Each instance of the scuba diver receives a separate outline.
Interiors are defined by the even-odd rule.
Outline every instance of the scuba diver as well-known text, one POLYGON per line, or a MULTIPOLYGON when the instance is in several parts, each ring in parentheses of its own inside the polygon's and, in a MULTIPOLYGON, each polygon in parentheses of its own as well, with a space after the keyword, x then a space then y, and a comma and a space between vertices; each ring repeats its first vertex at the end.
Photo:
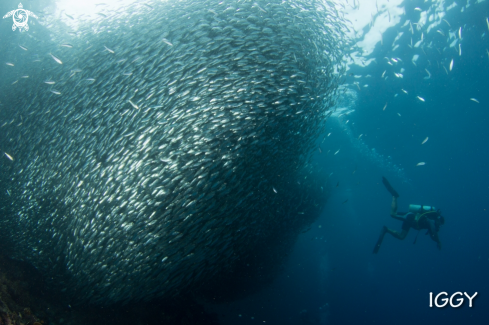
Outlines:
MULTIPOLYGON (((382 230, 373 252, 374 254, 378 253, 385 234, 388 233, 398 239, 403 240, 407 235, 411 227, 412 228, 418 230, 427 229, 427 232, 433 241, 437 242, 438 249, 441 249, 441 243, 438 234, 441 225, 443 225, 445 221, 444 217, 440 215, 440 210, 435 210, 435 208, 430 206, 410 205, 409 208, 409 212, 405 213, 397 213, 397 199, 399 195, 389 183, 385 177, 383 177, 382 181, 385 186, 392 196, 391 211, 391 217, 398 220, 403 221, 402 228, 402 232, 395 231, 384 226, 382 230)), ((416 244, 417 235, 414 242, 416 244)))

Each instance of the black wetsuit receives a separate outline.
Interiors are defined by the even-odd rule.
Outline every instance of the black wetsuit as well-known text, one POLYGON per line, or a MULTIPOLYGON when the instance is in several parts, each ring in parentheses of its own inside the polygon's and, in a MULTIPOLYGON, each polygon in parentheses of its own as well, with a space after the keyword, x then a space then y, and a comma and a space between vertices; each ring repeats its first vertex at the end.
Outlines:
POLYGON ((403 218, 404 220, 402 225, 402 229, 407 231, 411 228, 418 230, 427 229, 430 236, 432 240, 437 241, 435 236, 437 232, 435 221, 427 217, 422 217, 417 223, 415 220, 416 214, 412 212, 406 213, 398 213, 397 216, 399 218, 403 218))

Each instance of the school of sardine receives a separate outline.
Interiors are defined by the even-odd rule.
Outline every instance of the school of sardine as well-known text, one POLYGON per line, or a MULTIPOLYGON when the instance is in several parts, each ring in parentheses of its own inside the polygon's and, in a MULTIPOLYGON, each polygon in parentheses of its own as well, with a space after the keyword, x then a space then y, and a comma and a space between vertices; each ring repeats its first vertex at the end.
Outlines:
POLYGON ((9 62, 8 88, 3 91, 0 115, 1 185, 1 217, 2 240, 15 257, 29 261, 77 302, 106 304, 173 296, 209 280, 241 259, 279 227, 285 237, 298 232, 320 212, 325 200, 309 162, 319 134, 324 131, 325 121, 337 95, 337 87, 344 72, 342 59, 348 45, 343 18, 326 2, 307 0, 232 1, 184 0, 180 1, 136 3, 114 12, 101 9, 96 22, 81 22, 78 30, 70 31, 55 19, 47 25, 52 37, 48 42, 32 33, 17 48, 17 61, 9 62), (40 55, 32 62, 34 51, 40 55))

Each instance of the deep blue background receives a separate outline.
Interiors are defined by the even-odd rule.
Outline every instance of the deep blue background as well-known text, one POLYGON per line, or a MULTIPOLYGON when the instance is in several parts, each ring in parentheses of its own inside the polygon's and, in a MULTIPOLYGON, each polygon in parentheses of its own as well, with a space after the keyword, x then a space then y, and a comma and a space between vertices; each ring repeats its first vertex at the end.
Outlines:
MULTIPOLYGON (((489 171, 489 123, 489 59, 488 3, 473 4, 461 14, 460 6, 448 12, 445 18, 452 26, 442 24, 425 35, 425 55, 420 48, 409 49, 411 34, 407 28, 401 29, 404 21, 384 33, 384 46, 378 44, 373 54, 377 61, 365 68, 353 66, 350 71, 357 76, 371 74, 371 78, 355 79, 350 75, 346 82, 361 81, 357 102, 351 106, 356 111, 346 117, 330 118, 327 133, 332 133, 322 146, 323 152, 316 157, 318 163, 333 172, 328 187, 332 192, 327 208, 309 232, 301 236, 289 261, 285 273, 267 290, 246 300, 211 308, 219 312, 224 324, 488 324, 489 320, 489 171), (409 204, 433 205, 441 210, 447 221, 440 231, 442 250, 422 231, 413 246, 417 231, 411 230, 404 242, 387 235, 378 255, 373 255, 372 250, 383 225, 400 230, 402 223, 389 217, 391 197, 381 183, 381 176, 386 176, 400 194, 399 211, 406 211, 409 204), (467 300, 461 308, 429 308, 429 292, 436 294, 444 290, 450 294, 458 291, 479 294, 470 309, 467 300), (446 39, 437 33, 437 29, 457 31, 461 25, 463 30, 462 56, 458 56, 458 47, 449 49, 446 39), (392 41, 399 31, 405 31, 396 53, 390 53, 392 41), (385 56, 402 58, 402 62, 394 68, 386 64, 385 56), (399 72, 401 67, 405 69, 403 79, 395 78, 393 72, 399 72), (455 59, 453 69, 448 76, 442 66, 448 70, 451 59, 455 59), (411 61, 414 54, 421 55, 414 66, 411 61), (431 72, 431 79, 423 79, 427 74, 425 68, 431 72), (375 153, 369 153, 359 148, 375 149, 375 153), (379 78, 385 69, 387 80, 379 78), (415 166, 420 161, 426 162, 425 166, 415 166), (419 101, 416 96, 424 97, 425 102, 419 101), (361 144, 357 137, 364 133, 361 144), (469 98, 476 98, 480 103, 472 102, 469 98), (428 136, 428 143, 420 144, 428 136), (328 302, 329 308, 321 309, 328 302)), ((425 10, 427 6, 423 1, 407 1, 406 8, 418 6, 425 10)), ((403 18, 417 22, 420 13, 413 13, 403 18)), ((413 44, 420 37, 417 31, 413 37, 413 44)))

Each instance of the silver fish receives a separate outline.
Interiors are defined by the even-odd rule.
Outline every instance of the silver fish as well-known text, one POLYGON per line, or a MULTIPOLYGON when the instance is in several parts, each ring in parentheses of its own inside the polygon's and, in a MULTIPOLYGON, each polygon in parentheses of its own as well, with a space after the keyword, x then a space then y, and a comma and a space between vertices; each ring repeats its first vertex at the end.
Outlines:
POLYGON ((104 45, 105 50, 106 50, 111 53, 113 54, 116 53, 112 50, 108 48, 104 45))
MULTIPOLYGON (((27 261, 41 271, 50 284, 66 292, 67 303, 124 304, 156 298, 173 298, 219 282, 244 263, 260 272, 251 259, 259 253, 267 267, 283 262, 268 258, 271 252, 287 252, 303 229, 322 214, 328 192, 319 189, 327 183, 328 173, 319 171, 309 160, 317 152, 319 135, 326 134, 327 120, 340 93, 339 85, 346 74, 345 57, 353 43, 346 35, 347 23, 331 4, 309 0, 233 1, 183 0, 150 2, 152 9, 136 1, 117 10, 101 7, 104 19, 78 20, 72 48, 64 49, 66 33, 53 33, 52 39, 36 43, 36 51, 48 53, 59 65, 64 63, 51 52, 69 51, 69 59, 61 67, 50 64, 29 64, 29 75, 51 85, 56 81, 56 88, 3 86, 2 95, 16 107, 1 110, 4 126, 0 127, 3 150, 15 153, 15 163, 5 163, 0 172, 0 196, 5 210, 15 206, 15 212, 2 214, 0 224, 2 240, 11 244, 16 258, 27 261), (20 186, 9 187, 10 195, 3 188, 13 181, 20 186), (107 49, 106 44, 116 44, 115 50, 107 49), (255 252, 257 247, 268 247, 262 252, 255 252)), ((50 29, 64 31, 67 26, 54 20, 50 29)))
POLYGON ((60 59, 53 55, 54 54, 49 53, 53 59, 54 60, 59 64, 63 64, 63 63, 60 59))

